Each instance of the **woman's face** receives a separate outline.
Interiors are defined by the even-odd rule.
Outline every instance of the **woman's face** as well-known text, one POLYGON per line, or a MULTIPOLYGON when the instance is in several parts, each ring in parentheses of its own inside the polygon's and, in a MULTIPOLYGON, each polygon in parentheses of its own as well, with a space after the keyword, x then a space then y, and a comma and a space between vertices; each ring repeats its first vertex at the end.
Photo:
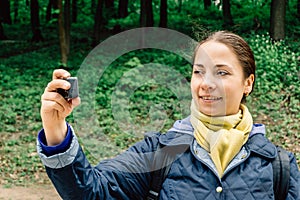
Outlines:
POLYGON ((254 81, 254 74, 245 79, 242 67, 233 51, 225 45, 221 43, 213 41, 207 41, 200 46, 196 53, 193 68, 193 72, 191 82, 191 88, 192 96, 200 112, 210 116, 220 116, 236 114, 239 110, 241 100, 244 94, 249 94, 252 89, 252 85, 254 81))

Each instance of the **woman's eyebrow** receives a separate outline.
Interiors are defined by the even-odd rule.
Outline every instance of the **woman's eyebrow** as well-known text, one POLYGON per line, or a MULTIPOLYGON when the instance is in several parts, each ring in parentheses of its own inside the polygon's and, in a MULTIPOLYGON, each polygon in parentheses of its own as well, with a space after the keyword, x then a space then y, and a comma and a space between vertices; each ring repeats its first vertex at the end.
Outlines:
MULTIPOLYGON (((226 67, 232 68, 232 66, 225 64, 216 64, 218 65, 213 66, 217 68, 226 67)), ((199 64, 195 63, 192 65, 199 67, 204 67, 204 65, 203 64, 199 64)))
POLYGON ((199 67, 204 67, 204 65, 203 64, 199 64, 195 63, 192 65, 199 67))
MULTIPOLYGON (((233 70, 234 68, 234 67, 227 64, 217 64, 213 67, 216 68, 228 67, 230 69, 228 70, 233 70)), ((203 64, 197 63, 195 63, 192 65, 198 68, 205 68, 203 64)))
POLYGON ((217 68, 226 67, 227 67, 231 69, 233 69, 233 67, 229 65, 225 64, 218 64, 214 66, 217 68))

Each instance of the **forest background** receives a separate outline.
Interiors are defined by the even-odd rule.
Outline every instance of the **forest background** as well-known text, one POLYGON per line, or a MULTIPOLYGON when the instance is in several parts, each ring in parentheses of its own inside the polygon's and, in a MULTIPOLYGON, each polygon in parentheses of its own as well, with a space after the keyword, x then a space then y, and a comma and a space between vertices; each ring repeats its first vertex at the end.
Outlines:
MULTIPOLYGON (((267 127, 267 137, 275 143, 295 153, 299 165, 300 161, 300 70, 299 66, 300 58, 299 48, 300 28, 300 0, 225 0, 221 1, 205 0, 143 0, 139 1, 117 0, 12 0, 0 0, 0 155, 0 183, 3 187, 26 186, 33 184, 50 184, 36 151, 36 136, 42 126, 39 113, 40 105, 40 97, 46 85, 51 80, 53 69, 65 68, 75 76, 86 57, 96 45, 119 33, 141 27, 160 27, 178 31, 196 40, 211 31, 225 29, 239 34, 245 38, 254 51, 257 67, 257 77, 255 88, 247 103, 257 123, 264 123, 267 127)), ((83 147, 92 163, 96 164, 99 160, 115 155, 143 137, 139 134, 121 129, 113 113, 112 97, 120 79, 125 75, 135 81, 125 83, 136 88, 131 94, 121 91, 120 95, 127 99, 126 109, 130 110, 130 115, 121 113, 119 117, 129 118, 141 127, 153 122, 164 122, 161 131, 166 131, 175 120, 185 117, 180 108, 182 106, 176 95, 169 89, 154 81, 149 81, 133 70, 139 67, 143 68, 147 63, 157 63, 171 66, 189 82, 191 72, 191 67, 189 62, 174 53, 156 49, 141 49, 126 53, 118 58, 106 69, 97 85, 94 109, 98 119, 83 119, 86 127, 77 128, 78 133, 83 147), (100 126, 90 126, 94 121, 98 121, 100 126), (81 132, 88 138, 80 137, 81 132)), ((72 115, 67 118, 70 123, 76 124, 76 118, 72 115)), ((82 102, 83 106, 94 102, 82 102)))

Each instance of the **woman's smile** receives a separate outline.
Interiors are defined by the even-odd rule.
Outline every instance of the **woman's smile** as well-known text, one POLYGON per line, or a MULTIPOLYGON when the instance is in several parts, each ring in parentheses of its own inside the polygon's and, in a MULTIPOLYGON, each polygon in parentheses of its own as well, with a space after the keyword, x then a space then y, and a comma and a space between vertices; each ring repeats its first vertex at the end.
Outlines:
POLYGON ((198 97, 205 103, 214 103, 219 102, 223 99, 222 97, 207 95, 202 95, 198 97))

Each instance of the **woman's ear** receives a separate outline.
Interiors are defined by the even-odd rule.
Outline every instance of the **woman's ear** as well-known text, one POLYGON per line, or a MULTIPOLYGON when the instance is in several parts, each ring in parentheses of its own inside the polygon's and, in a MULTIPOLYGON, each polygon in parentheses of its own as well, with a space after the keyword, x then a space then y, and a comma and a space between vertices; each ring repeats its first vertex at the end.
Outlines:
POLYGON ((254 82, 255 79, 254 74, 251 74, 247 79, 246 77, 245 84, 244 93, 246 96, 250 94, 252 90, 254 82))

